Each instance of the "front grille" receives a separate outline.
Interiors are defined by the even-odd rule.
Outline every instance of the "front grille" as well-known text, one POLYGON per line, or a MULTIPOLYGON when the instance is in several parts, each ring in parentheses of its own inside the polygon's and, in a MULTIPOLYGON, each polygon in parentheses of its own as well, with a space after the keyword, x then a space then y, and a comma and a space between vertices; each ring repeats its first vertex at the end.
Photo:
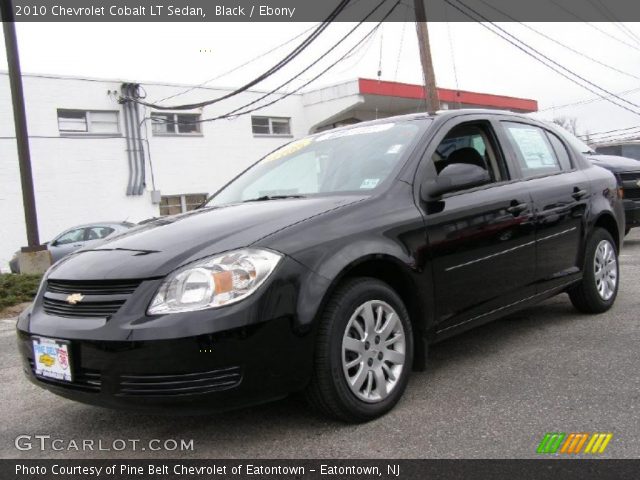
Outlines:
POLYGON ((636 200, 640 199, 640 185, 637 184, 640 180, 640 172, 625 172, 620 174, 621 179, 624 192, 624 198, 627 199, 636 200))
POLYGON ((640 199, 640 188, 635 188, 637 189, 624 189, 624 198, 635 200, 636 200, 640 199))
POLYGON ((620 174, 621 179, 624 181, 635 181, 640 180, 640 172, 624 172, 620 174))
POLYGON ((115 314, 140 284, 142 280, 90 281, 47 280, 43 301, 43 309, 47 314, 66 317, 105 318, 115 314), (69 295, 80 294, 81 298, 70 302, 69 295))
MULTIPOLYGON (((101 375, 99 371, 86 369, 80 369, 77 371, 73 371, 72 374, 73 382, 68 382, 51 378, 36 376, 36 380, 49 384, 89 392, 100 392, 102 383, 101 379, 101 375)), ((35 376, 35 365, 33 359, 29 359, 29 364, 32 372, 35 376)))
POLYGON ((229 389, 238 385, 242 378, 241 368, 236 366, 204 372, 195 373, 159 375, 129 374, 120 376, 119 395, 126 396, 173 396, 209 393, 229 389))
POLYGON ((74 317, 83 317, 102 318, 110 316, 117 312, 125 300, 105 302, 97 302, 70 304, 66 301, 56 300, 45 297, 43 300, 43 307, 46 313, 57 316, 74 317))
POLYGON ((140 284, 141 280, 107 281, 75 281, 53 280, 47 280, 47 291, 54 293, 66 294, 81 293, 84 295, 131 295, 140 284))

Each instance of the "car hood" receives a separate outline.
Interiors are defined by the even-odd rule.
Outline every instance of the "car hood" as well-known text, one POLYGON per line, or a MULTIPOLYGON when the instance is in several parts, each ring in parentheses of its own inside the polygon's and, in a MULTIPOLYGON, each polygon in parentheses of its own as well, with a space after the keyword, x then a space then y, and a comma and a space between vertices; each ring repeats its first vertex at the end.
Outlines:
POLYGON ((180 215, 162 218, 132 229, 95 247, 80 250, 64 259, 53 267, 49 273, 50 279, 71 280, 137 279, 164 276, 180 266, 210 255, 251 245, 275 232, 361 200, 366 197, 349 195, 249 202, 220 207, 206 208, 180 215))
POLYGON ((609 155, 589 154, 585 157, 594 164, 612 171, 617 172, 640 171, 640 161, 626 157, 609 155))

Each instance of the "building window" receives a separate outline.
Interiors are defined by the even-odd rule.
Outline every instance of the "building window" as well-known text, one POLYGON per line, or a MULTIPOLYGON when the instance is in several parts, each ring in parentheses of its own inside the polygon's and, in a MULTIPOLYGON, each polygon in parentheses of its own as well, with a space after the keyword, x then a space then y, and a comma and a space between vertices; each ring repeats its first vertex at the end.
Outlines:
POLYGON ((291 136, 290 118, 282 117, 266 117, 252 116, 252 131, 254 135, 285 136, 291 136))
POLYGON ((63 134, 83 134, 106 135, 120 134, 118 111, 94 111, 76 110, 58 109, 57 112, 59 132, 63 134))
POLYGON ((178 214, 190 211, 195 209, 206 201, 208 194, 186 194, 180 195, 162 196, 160 204, 160 215, 162 216, 178 214))
POLYGON ((199 114, 166 113, 154 112, 151 116, 154 135, 201 135, 200 123, 194 123, 200 121, 201 117, 199 114))

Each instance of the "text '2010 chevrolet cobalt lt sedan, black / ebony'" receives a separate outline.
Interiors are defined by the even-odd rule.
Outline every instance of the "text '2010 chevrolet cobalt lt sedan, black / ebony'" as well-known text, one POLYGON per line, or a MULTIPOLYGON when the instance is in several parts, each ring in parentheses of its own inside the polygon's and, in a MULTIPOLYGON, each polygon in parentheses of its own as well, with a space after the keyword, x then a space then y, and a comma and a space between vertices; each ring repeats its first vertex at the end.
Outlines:
POLYGON ((623 208, 615 177, 611 173, 588 162, 550 126, 513 113, 469 110, 388 118, 313 135, 294 141, 268 155, 213 195, 201 209, 141 225, 97 247, 76 252, 52 267, 45 276, 33 305, 18 318, 18 342, 27 376, 36 384, 62 396, 87 403, 150 412, 194 413, 236 407, 282 397, 303 390, 313 406, 326 414, 347 421, 366 421, 388 412, 400 399, 412 370, 424 368, 429 344, 566 291, 576 308, 587 313, 604 312, 612 306, 618 290, 618 254, 625 229, 623 208))

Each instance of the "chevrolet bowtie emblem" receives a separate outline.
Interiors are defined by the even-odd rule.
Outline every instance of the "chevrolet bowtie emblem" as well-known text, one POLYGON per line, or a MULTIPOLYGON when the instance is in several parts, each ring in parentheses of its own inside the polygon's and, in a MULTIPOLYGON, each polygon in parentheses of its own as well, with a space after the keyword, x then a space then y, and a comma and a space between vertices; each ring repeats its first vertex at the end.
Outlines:
POLYGON ((82 301, 84 297, 81 293, 74 293, 72 294, 71 294, 66 297, 66 301, 70 304, 74 305, 82 301))
POLYGON ((640 187, 640 181, 639 179, 636 183, 637 186, 640 187))

